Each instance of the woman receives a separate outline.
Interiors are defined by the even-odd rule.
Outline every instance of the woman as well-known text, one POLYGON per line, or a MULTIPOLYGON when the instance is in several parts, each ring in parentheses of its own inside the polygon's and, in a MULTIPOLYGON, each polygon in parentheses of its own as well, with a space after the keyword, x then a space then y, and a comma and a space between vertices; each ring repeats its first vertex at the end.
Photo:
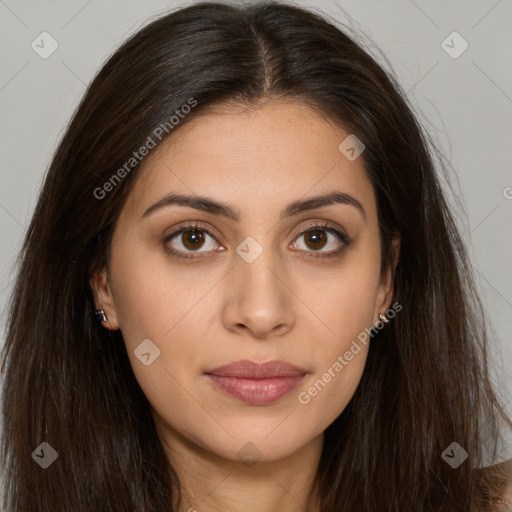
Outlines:
POLYGON ((430 142, 417 123, 398 84, 364 50, 331 23, 301 8, 270 2, 244 6, 200 2, 157 19, 129 39, 109 59, 89 87, 54 156, 23 246, 3 355, 3 437, 4 509, 8 511, 216 511, 453 511, 504 510, 511 466, 498 463, 500 425, 511 426, 490 384, 486 356, 486 325, 464 248, 437 177, 430 142))

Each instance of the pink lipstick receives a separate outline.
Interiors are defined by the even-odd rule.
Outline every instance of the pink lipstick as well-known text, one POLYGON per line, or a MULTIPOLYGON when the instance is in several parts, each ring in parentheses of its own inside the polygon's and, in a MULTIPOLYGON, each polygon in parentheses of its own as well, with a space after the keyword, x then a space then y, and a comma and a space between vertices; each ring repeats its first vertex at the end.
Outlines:
POLYGON ((221 390, 250 405, 264 405, 274 402, 287 395, 301 383, 308 371, 285 362, 276 360, 263 363, 242 360, 227 364, 206 372, 207 377, 221 390))

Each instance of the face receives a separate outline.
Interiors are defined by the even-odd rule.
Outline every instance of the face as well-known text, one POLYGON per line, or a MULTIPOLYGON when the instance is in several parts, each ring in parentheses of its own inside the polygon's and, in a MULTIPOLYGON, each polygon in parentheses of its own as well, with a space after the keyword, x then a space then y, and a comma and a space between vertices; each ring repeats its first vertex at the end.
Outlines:
POLYGON ((269 102, 249 111, 234 108, 212 111, 192 119, 146 159, 125 203, 113 234, 110 267, 91 277, 97 307, 107 312, 106 328, 121 330, 135 375, 151 406, 160 434, 169 442, 187 442, 199 449, 235 462, 246 453, 263 461, 280 460, 314 442, 345 408, 361 379, 369 344, 362 336, 390 306, 392 295, 391 271, 380 274, 380 245, 375 197, 361 158, 349 159, 338 147, 350 133, 332 124, 305 104, 269 102), (210 202, 176 203, 168 199, 171 194, 204 197, 210 202), (309 200, 338 193, 338 201, 313 202, 309 200), (224 372, 216 369, 235 361, 235 365, 224 372), (259 366, 268 361, 281 361, 287 364, 259 366), (249 367, 237 361, 254 362, 249 367))

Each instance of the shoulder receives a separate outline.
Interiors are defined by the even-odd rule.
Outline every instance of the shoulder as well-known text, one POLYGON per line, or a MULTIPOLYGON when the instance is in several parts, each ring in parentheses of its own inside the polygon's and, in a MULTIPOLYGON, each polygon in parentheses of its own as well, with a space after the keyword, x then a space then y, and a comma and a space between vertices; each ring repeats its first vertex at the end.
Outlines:
POLYGON ((492 467, 500 471, 500 473, 504 475, 506 479, 506 485, 501 495, 500 503, 495 510, 495 512, 512 512, 512 459, 492 467))

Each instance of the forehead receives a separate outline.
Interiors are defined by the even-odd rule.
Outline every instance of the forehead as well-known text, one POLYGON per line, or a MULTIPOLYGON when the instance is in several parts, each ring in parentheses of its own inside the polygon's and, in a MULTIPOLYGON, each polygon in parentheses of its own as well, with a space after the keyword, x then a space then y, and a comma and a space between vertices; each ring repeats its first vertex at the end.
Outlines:
POLYGON ((334 124, 317 111, 302 103, 272 101, 256 108, 244 109, 234 106, 222 106, 200 114, 182 125, 144 160, 127 202, 131 210, 140 217, 149 204, 171 192, 203 195, 218 198, 237 207, 242 217, 256 212, 281 211, 283 204, 302 198, 328 193, 334 189, 357 197, 370 213, 375 209, 373 190, 364 168, 362 158, 350 160, 339 150, 339 146, 350 134, 342 127, 334 124))

